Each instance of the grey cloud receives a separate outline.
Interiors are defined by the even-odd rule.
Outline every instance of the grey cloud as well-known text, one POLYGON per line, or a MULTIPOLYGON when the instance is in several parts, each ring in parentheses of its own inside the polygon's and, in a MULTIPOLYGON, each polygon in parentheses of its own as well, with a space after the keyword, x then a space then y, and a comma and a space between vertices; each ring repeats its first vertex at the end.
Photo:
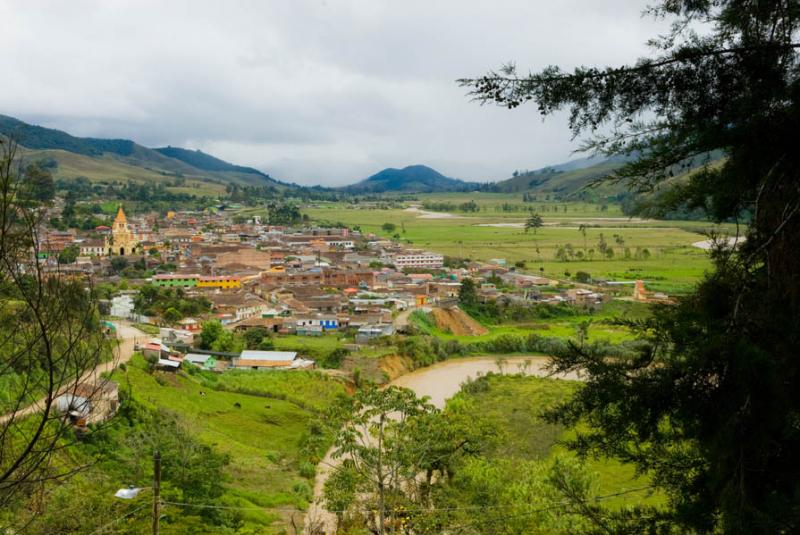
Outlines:
POLYGON ((263 2, 84 0, 79 2, 7 0, 0 7, 5 30, 0 36, 0 67, 7 81, 0 87, 0 112, 83 135, 132 138, 149 146, 168 144, 202 149, 239 164, 256 166, 277 177, 308 184, 336 185, 355 181, 384 167, 426 163, 451 176, 480 181, 506 178, 514 168, 532 168, 566 160, 575 146, 559 113, 543 122, 533 106, 510 111, 471 103, 453 81, 462 76, 478 75, 507 61, 535 69, 548 65, 615 64, 632 60, 646 51, 643 42, 665 26, 639 17, 644 4, 630 0, 595 0, 466 2, 455 0, 393 2, 373 0, 263 2))

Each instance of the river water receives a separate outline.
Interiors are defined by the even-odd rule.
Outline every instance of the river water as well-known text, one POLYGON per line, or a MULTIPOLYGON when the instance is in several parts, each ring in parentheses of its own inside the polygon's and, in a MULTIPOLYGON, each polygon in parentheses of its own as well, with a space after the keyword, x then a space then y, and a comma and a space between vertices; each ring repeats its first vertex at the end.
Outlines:
MULTIPOLYGON (((545 367, 549 361, 549 357, 530 356, 532 357, 514 357, 502 359, 502 364, 495 358, 480 357, 449 360, 410 373, 399 377, 390 383, 393 385, 412 389, 418 396, 428 396, 432 404, 439 408, 443 408, 446 401, 459 391, 462 384, 469 379, 473 379, 480 374, 495 373, 521 373, 534 376, 547 376, 549 372, 545 367)), ((580 380, 579 375, 575 373, 554 376, 558 378, 580 380)))
MULTIPOLYGON (((412 389, 419 397, 428 396, 432 404, 439 408, 443 408, 446 401, 459 391, 463 383, 482 374, 493 373, 523 373, 527 375, 544 377, 550 374, 546 368, 549 357, 531 356, 529 357, 514 357, 499 359, 491 357, 479 357, 448 360, 410 373, 397 378, 389 384, 412 389)), ((310 524, 314 524, 327 534, 335 532, 336 517, 325 510, 321 503, 321 499, 325 481, 338 462, 331 457, 332 449, 319 466, 314 488, 314 501, 310 506, 306 516, 305 534, 310 533, 310 524)), ((557 374, 555 378, 580 380, 579 373, 557 374)))

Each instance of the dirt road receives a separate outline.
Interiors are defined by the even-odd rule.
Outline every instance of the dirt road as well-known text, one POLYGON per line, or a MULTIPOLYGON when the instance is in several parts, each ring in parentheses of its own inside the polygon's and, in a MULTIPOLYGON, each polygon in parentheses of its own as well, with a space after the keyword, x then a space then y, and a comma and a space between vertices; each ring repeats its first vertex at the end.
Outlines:
MULTIPOLYGON (((103 363, 88 371, 81 377, 79 383, 97 381, 103 373, 110 372, 119 364, 128 362, 133 354, 135 344, 151 337, 125 322, 113 322, 117 330, 117 344, 113 351, 114 358, 107 362, 103 363)), ((46 404, 46 399, 42 398, 36 402, 18 411, 0 416, 0 425, 4 424, 9 421, 12 417, 16 420, 43 410, 46 404)), ((59 389, 58 395, 74 387, 76 383, 71 383, 59 389)))

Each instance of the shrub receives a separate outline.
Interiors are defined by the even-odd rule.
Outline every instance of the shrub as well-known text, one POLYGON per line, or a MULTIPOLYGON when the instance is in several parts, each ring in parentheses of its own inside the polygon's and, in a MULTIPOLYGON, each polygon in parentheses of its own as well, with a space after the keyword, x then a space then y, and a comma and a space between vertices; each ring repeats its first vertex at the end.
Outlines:
POLYGON ((587 283, 591 280, 591 276, 588 272, 582 271, 577 271, 575 275, 575 280, 582 283, 587 283))
POLYGON ((310 479, 314 478, 316 475, 316 467, 311 463, 307 461, 300 463, 299 470, 300 476, 310 479))

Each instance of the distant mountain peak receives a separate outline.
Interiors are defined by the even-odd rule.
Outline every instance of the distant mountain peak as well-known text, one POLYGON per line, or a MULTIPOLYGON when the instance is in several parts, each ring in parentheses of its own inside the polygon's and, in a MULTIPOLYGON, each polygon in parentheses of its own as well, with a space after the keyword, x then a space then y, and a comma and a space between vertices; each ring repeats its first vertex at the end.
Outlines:
POLYGON ((456 191, 464 191, 477 187, 476 183, 469 183, 458 179, 447 177, 430 167, 422 164, 413 164, 400 169, 396 168, 387 168, 355 184, 345 187, 347 191, 357 193, 373 193, 394 192, 417 193, 456 191))

